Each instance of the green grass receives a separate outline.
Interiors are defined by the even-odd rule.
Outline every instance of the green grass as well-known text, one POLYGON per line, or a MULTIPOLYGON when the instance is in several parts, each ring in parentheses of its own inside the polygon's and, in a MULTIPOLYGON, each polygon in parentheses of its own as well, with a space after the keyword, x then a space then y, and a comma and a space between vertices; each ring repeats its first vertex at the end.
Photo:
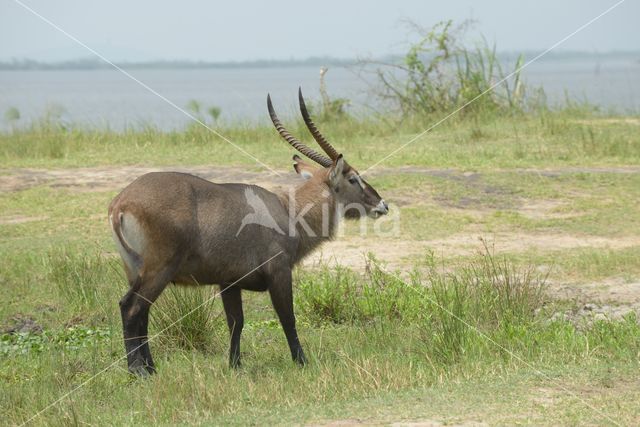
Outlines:
MULTIPOLYGON (((450 119, 384 162, 381 166, 423 166, 471 169, 572 165, 637 165, 640 159, 640 146, 638 142, 637 121, 609 123, 599 116, 571 113, 544 113, 539 115, 520 115, 504 117, 489 114, 476 120, 450 119)), ((191 165, 204 164, 235 165, 263 169, 255 161, 204 128, 195 125, 182 132, 163 132, 151 128, 123 133, 108 131, 62 130, 54 126, 35 127, 0 135, 0 160, 5 167, 68 167, 106 165, 191 165)), ((443 117, 437 114, 407 118, 400 123, 394 120, 350 119, 318 124, 323 132, 357 168, 364 170, 407 142, 443 117)), ((234 124, 215 129, 253 156, 272 167, 289 169, 290 151, 271 126, 234 124)), ((291 120, 290 129, 303 140, 310 140, 308 133, 301 124, 291 120)))
MULTIPOLYGON (((13 424, 22 422, 65 392, 88 380, 88 384, 47 411, 36 423, 84 422, 125 424, 153 421, 163 423, 189 423, 216 422, 221 416, 234 423, 258 422, 256 415, 305 410, 309 420, 321 416, 328 407, 384 396, 397 399, 393 392, 404 394, 443 385, 481 382, 489 376, 502 379, 530 377, 553 384, 560 365, 581 366, 600 372, 612 364, 627 369, 636 364, 640 345, 640 327, 633 315, 619 322, 597 322, 588 328, 579 328, 566 321, 547 321, 548 310, 540 310, 544 301, 541 281, 526 270, 516 269, 506 260, 487 253, 454 273, 443 273, 433 264, 428 274, 406 281, 372 266, 366 278, 345 270, 303 274, 296 279, 296 294, 301 336, 310 356, 310 365, 304 369, 296 368, 289 359, 280 327, 269 319, 250 322, 244 337, 245 367, 235 372, 226 368, 226 334, 215 333, 225 328, 222 318, 213 317, 207 341, 193 334, 193 322, 182 322, 172 331, 153 342, 161 374, 147 381, 131 381, 123 370, 118 319, 105 319, 100 330, 55 329, 36 339, 3 340, 3 348, 13 346, 2 359, 0 375, 9 389, 2 397, 2 418, 13 424), (116 368, 100 372, 116 360, 116 368), (342 296, 336 300, 333 288, 342 296)), ((66 259, 76 273, 56 275, 66 286, 84 288, 82 277, 91 280, 98 261, 108 272, 110 260, 80 257, 66 259)), ((197 297, 175 297, 171 292, 165 295, 176 315, 202 300, 197 297)), ((81 291, 71 292, 59 287, 56 296, 69 304, 85 304, 87 298, 81 291)), ((260 310, 262 294, 247 304, 260 310)), ((615 415, 616 409, 604 404, 605 413, 615 415)), ((209 308, 220 311, 219 302, 209 308)), ((116 287, 107 292, 117 295, 116 287)))
MULTIPOLYGON (((330 267, 295 272, 295 295, 300 335, 311 363, 302 370, 291 363, 285 341, 267 295, 245 293, 247 323, 242 342, 244 368, 234 372, 227 367, 228 332, 218 297, 164 332, 173 321, 209 299, 214 288, 169 288, 152 310, 152 332, 164 331, 152 343, 160 374, 147 381, 132 381, 126 371, 118 302, 127 287, 107 227, 106 207, 117 190, 80 191, 43 185, 0 193, 0 286, 3 291, 0 325, 4 331, 28 319, 44 331, 0 334, 0 415, 7 424, 18 424, 100 372, 91 382, 35 419, 35 424, 138 424, 143 423, 232 424, 297 423, 356 418, 372 422, 417 421, 558 424, 610 423, 606 415, 625 424, 636 424, 639 414, 632 402, 640 393, 635 381, 640 351, 640 328, 633 314, 617 322, 601 321, 585 324, 549 319, 572 302, 550 300, 536 271, 550 271, 549 281, 582 284, 612 279, 636 282, 640 276, 639 222, 640 174, 590 169, 640 166, 637 118, 622 120, 566 111, 499 118, 491 115, 474 120, 453 119, 388 160, 380 172, 368 178, 401 215, 400 235, 377 243, 393 246, 398 240, 424 248, 425 254, 407 256, 399 278, 370 261, 366 271, 330 267), (430 242, 464 236, 495 236, 569 237, 586 241, 585 247, 518 247, 489 256, 438 251, 430 242), (590 238, 625 243, 615 247, 589 245, 590 238)), ((260 171, 254 162, 196 126, 183 132, 163 133, 153 129, 124 133, 36 128, 0 135, 1 174, 12 175, 11 168, 140 165, 236 165, 260 171)), ((439 118, 436 114, 399 122, 347 119, 320 126, 360 171, 410 139, 439 118)), ((221 132, 273 167, 290 170, 290 152, 270 127, 226 125, 221 132)), ((345 240, 358 235, 358 224, 349 224, 345 240)), ((308 140, 299 122, 290 127, 308 140)))
POLYGON ((522 424, 557 425, 614 424, 607 416, 624 425, 635 424, 639 415, 633 400, 639 395, 637 389, 627 387, 626 378, 633 375, 637 366, 612 364, 606 367, 565 366, 564 373, 550 372, 552 379, 527 373, 505 374, 496 371, 486 379, 468 379, 452 380, 448 378, 428 387, 408 389, 401 391, 379 391, 364 399, 346 399, 321 405, 308 404, 290 407, 284 410, 247 408, 243 413, 223 416, 215 421, 223 424, 273 424, 324 423, 339 420, 369 424, 411 423, 416 422, 452 424, 479 423, 506 425, 522 424), (627 398, 620 398, 620 389, 624 390, 627 398), (589 405, 594 409, 584 410, 589 405))
POLYGON ((555 279, 576 282, 588 283, 610 278, 620 278, 630 282, 640 277, 640 246, 632 246, 624 249, 598 248, 576 248, 559 251, 532 251, 516 254, 506 254, 512 262, 523 264, 527 262, 548 266, 552 269, 552 274, 555 279))

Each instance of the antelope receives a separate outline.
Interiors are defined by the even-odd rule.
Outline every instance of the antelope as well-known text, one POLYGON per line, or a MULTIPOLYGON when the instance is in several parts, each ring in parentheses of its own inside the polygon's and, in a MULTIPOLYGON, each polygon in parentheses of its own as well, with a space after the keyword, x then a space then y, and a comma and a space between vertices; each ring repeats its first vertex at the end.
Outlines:
POLYGON ((287 194, 275 193, 254 185, 234 183, 217 184, 190 174, 174 172, 152 172, 139 177, 120 192, 110 203, 108 214, 114 240, 122 260, 130 289, 119 302, 128 367, 131 373, 142 376, 156 373, 148 341, 148 323, 150 307, 169 283, 188 285, 214 284, 219 286, 230 335, 229 363, 232 368, 240 365, 240 338, 244 321, 241 290, 268 292, 287 340, 293 360, 302 366, 307 362, 296 329, 292 290, 292 268, 315 248, 333 237, 340 217, 359 218, 365 215, 375 218, 388 213, 388 205, 317 129, 308 112, 300 89, 299 104, 301 113, 308 130, 327 156, 313 150, 293 136, 281 123, 276 114, 269 94, 266 99, 269 115, 280 136, 299 152, 322 167, 315 167, 294 154, 293 168, 304 180, 287 194))

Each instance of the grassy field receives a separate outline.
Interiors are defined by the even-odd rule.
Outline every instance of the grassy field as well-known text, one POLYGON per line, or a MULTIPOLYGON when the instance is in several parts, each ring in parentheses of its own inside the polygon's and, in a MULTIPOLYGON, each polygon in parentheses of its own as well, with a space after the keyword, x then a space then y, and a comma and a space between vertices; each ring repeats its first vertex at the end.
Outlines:
MULTIPOLYGON (((219 299, 207 302, 216 288, 167 290, 152 311, 152 334, 162 331, 151 343, 160 373, 149 380, 136 380, 127 375, 117 301, 127 289, 105 219, 108 202, 136 173, 151 168, 187 168, 208 177, 207 171, 223 171, 226 178, 277 187, 292 179, 289 150, 270 127, 225 126, 218 131, 283 176, 277 177, 228 144, 198 126, 170 134, 150 130, 125 132, 63 130, 45 123, 24 131, 0 135, 0 283, 3 299, 0 309, 0 416, 6 424, 129 424, 133 423, 194 424, 388 423, 399 422, 522 424, 573 424, 634 425, 640 421, 638 370, 640 359, 640 162, 640 118, 596 115, 575 110, 524 115, 453 118, 371 170, 368 179, 402 216, 398 235, 378 239, 373 235, 361 237, 355 224, 347 225, 343 238, 324 249, 326 263, 308 262, 296 272, 295 293, 300 335, 311 363, 301 370, 290 361, 285 339, 266 295, 246 294, 248 324, 243 335, 243 367, 235 372, 227 367, 227 331, 219 299), (204 306, 165 331, 172 322, 203 302, 204 306)), ((339 121, 322 124, 324 132, 361 172, 416 136, 439 116, 404 120, 339 121)), ((290 129, 307 139, 300 123, 290 129)))

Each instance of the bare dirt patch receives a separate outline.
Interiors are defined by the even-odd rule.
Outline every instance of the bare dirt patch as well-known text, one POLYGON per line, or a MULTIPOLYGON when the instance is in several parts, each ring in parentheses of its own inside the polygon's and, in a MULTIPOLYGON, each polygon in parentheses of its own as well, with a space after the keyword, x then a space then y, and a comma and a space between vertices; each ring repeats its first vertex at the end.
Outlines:
MULTIPOLYGON (((581 313, 587 316, 602 314, 604 318, 620 318, 632 310, 640 313, 640 282, 634 281, 629 282, 619 277, 613 277, 594 282, 582 283, 570 282, 558 282, 550 278, 548 291, 551 296, 562 299, 573 300, 580 305, 597 304, 597 309, 592 313, 581 313)), ((640 245, 640 237, 632 236, 612 238, 593 236, 579 236, 560 234, 548 234, 536 235, 516 233, 503 233, 481 238, 487 241, 497 255, 503 252, 514 253, 523 252, 532 249, 538 251, 557 251, 581 248, 597 248, 618 250, 640 245)), ((473 251, 478 252, 483 248, 479 242, 473 245, 472 235, 461 234, 429 243, 441 249, 443 255, 454 255, 459 251, 458 255, 470 255, 473 251)))
POLYGON ((42 326, 31 317, 27 315, 20 314, 16 314, 8 320, 7 325, 1 328, 0 331, 1 334, 18 333, 39 333, 43 331, 42 326))
POLYGON ((640 173, 640 167, 636 166, 619 166, 617 167, 573 167, 551 168, 544 168, 540 169, 534 168, 519 169, 516 171, 523 173, 534 173, 542 176, 553 177, 566 175, 583 173, 588 174, 636 174, 640 173))
POLYGON ((202 166, 186 167, 152 167, 130 166, 81 168, 71 169, 20 169, 0 170, 0 191, 19 191, 42 185, 82 192, 89 191, 110 191, 122 189, 136 178, 149 172, 170 171, 190 173, 215 182, 229 182, 252 183, 272 187, 289 183, 294 175, 287 171, 282 171, 280 176, 266 172, 254 172, 239 168, 218 166, 212 167, 202 166))
MULTIPOLYGON (((640 166, 608 166, 602 167, 596 166, 590 167, 565 166, 561 167, 535 168, 499 169, 492 169, 492 172, 505 172, 528 173, 553 176, 558 176, 579 173, 587 173, 634 174, 640 173, 640 166)), ((411 166, 402 166, 404 167, 384 168, 376 168, 369 173, 372 175, 381 176, 393 174, 422 174, 432 176, 447 178, 474 180, 481 174, 473 171, 463 171, 455 169, 442 169, 411 166)))
POLYGON ((582 303, 588 303, 593 302, 600 306, 614 304, 622 304, 629 305, 640 308, 640 282, 636 281, 626 281, 622 278, 609 278, 594 282, 575 284, 576 283, 555 284, 551 289, 553 295, 565 299, 575 300, 582 303))
MULTIPOLYGON (((483 239, 495 254, 524 252, 528 250, 553 251, 581 248, 601 248, 620 249, 640 245, 640 237, 609 238, 590 236, 577 236, 560 234, 550 235, 540 235, 520 233, 499 233, 488 235, 477 233, 462 233, 439 239, 419 241, 397 239, 381 239, 373 237, 349 236, 325 243, 322 247, 303 261, 303 266, 312 269, 324 266, 334 267, 338 265, 346 266, 362 273, 367 269, 367 254, 371 252, 386 270, 407 272, 416 265, 416 261, 431 252, 437 257, 469 256, 483 252, 484 246, 483 239)), ((581 306, 594 303, 598 306, 594 313, 582 313, 588 315, 601 313, 608 318, 619 318, 631 311, 640 312, 640 282, 626 282, 620 278, 612 278, 592 283, 574 283, 550 281, 548 291, 552 297, 576 301, 581 306)))
MULTIPOLYGON (((292 178, 296 179, 294 173, 289 170, 276 171, 281 175, 262 171, 250 171, 245 168, 217 166, 200 166, 180 167, 176 166, 156 167, 134 166, 109 166, 105 167, 57 169, 40 169, 22 168, 0 169, 0 191, 18 191, 42 185, 46 185, 56 188, 65 188, 75 191, 107 191, 121 189, 136 178, 148 172, 161 171, 173 171, 190 173, 215 182, 230 182, 251 183, 268 187, 290 185, 292 178)), ((377 168, 367 175, 374 176, 381 176, 393 174, 420 174, 445 178, 463 182, 468 185, 479 185, 481 174, 474 172, 467 172, 451 169, 443 169, 412 167, 400 167, 398 168, 377 168)), ((575 167, 540 169, 519 169, 514 171, 524 173, 533 173, 549 176, 555 176, 574 173, 640 173, 640 167, 625 167, 581 168, 575 167)), ((486 194, 501 193, 502 189, 486 186, 482 188, 486 194)))
POLYGON ((356 426, 360 426, 364 425, 369 426, 378 426, 388 425, 394 427, 435 427, 445 426, 457 427, 485 426, 489 424, 474 421, 458 423, 445 422, 436 420, 422 420, 400 421, 389 422, 388 420, 382 420, 370 419, 343 419, 307 424, 308 426, 321 427, 335 427, 356 426))
POLYGON ((565 201, 557 200, 548 200, 528 200, 522 203, 520 207, 516 211, 527 218, 536 220, 553 219, 563 219, 574 218, 582 213, 570 212, 564 212, 561 210, 569 204, 565 201))
POLYGON ((364 421, 357 419, 336 419, 338 420, 325 421, 321 421, 316 423, 306 424, 309 427, 339 427, 356 426, 360 426, 364 425, 364 421))
POLYGON ((366 267, 366 254, 370 252, 375 254, 377 258, 393 268, 407 267, 418 257, 432 251, 438 256, 448 257, 455 256, 469 256, 483 250, 483 240, 487 242, 496 254, 507 252, 522 252, 533 249, 544 251, 580 248, 601 248, 620 249, 640 245, 640 237, 633 236, 616 238, 559 234, 498 233, 493 234, 466 232, 439 239, 419 241, 400 239, 383 239, 372 237, 350 236, 329 242, 304 261, 305 265, 312 267, 321 264, 341 264, 360 270, 366 267))

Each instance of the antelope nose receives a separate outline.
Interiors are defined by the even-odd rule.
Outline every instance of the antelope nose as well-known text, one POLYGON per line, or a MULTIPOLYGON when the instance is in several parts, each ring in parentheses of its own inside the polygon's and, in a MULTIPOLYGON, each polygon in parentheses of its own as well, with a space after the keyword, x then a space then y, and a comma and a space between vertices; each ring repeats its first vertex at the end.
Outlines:
POLYGON ((378 205, 377 209, 380 213, 385 214, 387 214, 389 210, 388 207, 387 203, 383 200, 385 199, 381 199, 378 205))

